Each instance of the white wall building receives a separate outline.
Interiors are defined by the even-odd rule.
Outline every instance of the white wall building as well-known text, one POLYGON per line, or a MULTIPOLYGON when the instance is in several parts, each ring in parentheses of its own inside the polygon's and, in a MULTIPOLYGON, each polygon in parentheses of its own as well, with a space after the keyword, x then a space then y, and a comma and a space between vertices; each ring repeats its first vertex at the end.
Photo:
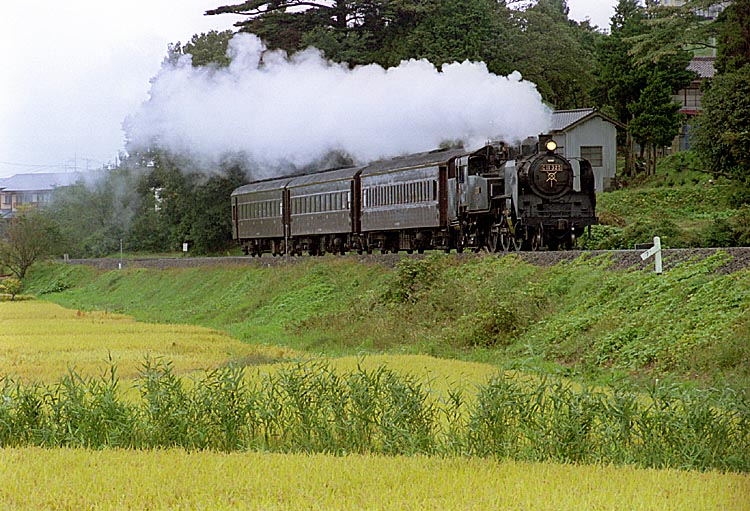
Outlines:
POLYGON ((592 108, 572 110, 558 110, 553 115, 553 124, 550 133, 558 146, 558 152, 562 155, 569 158, 585 158, 591 163, 595 174, 596 192, 611 190, 616 175, 617 155, 617 128, 625 129, 624 125, 592 108))

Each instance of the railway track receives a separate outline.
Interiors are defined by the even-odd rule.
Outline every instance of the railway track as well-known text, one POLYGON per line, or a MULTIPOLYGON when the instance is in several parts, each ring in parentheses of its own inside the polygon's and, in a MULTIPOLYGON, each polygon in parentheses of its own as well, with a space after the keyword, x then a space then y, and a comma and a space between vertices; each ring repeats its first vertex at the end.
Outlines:
MULTIPOLYGON (((268 255, 261 257, 185 257, 163 258, 125 258, 69 259, 68 264, 90 265, 106 271, 121 268, 190 268, 222 265, 227 266, 243 266, 270 267, 310 260, 310 256, 292 257, 274 257, 268 255)), ((643 250, 591 251, 572 250, 574 251, 558 251, 518 252, 512 254, 534 265, 549 266, 581 257, 591 258, 598 257, 605 257, 611 260, 611 269, 646 269, 653 268, 653 260, 643 261, 640 256, 643 250)), ((745 269, 750 267, 750 247, 733 248, 667 249, 663 250, 664 271, 693 258, 703 259, 721 251, 730 255, 731 259, 718 270, 724 274, 745 269)), ((428 255, 409 255, 401 252, 400 254, 354 255, 341 256, 327 255, 314 259, 339 258, 345 257, 358 260, 364 263, 379 264, 392 268, 403 258, 422 258, 428 255)), ((479 257, 497 257, 502 254, 492 255, 484 253, 474 254, 452 254, 452 257, 467 259, 479 257)))

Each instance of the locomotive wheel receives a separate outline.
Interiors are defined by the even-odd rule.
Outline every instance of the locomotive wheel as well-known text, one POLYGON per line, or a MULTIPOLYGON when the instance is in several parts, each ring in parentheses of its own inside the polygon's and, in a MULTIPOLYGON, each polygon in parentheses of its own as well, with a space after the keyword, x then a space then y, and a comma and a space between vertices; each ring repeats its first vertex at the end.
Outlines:
POLYGON ((537 251, 541 249, 543 245, 543 240, 544 238, 543 233, 543 229, 540 225, 540 227, 536 228, 531 239, 531 251, 537 251))
POLYGON ((510 250, 511 246, 511 237, 509 233, 501 233, 500 236, 501 247, 503 252, 507 252, 510 250))
POLYGON ((500 232, 500 228, 499 224, 493 224, 490 228, 487 238, 486 249, 491 253, 496 253, 503 245, 503 233, 500 232))

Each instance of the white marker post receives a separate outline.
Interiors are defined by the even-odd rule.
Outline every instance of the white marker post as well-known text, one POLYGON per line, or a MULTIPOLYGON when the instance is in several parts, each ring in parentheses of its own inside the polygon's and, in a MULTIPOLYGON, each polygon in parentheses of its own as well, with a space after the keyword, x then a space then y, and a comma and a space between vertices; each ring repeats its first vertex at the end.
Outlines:
POLYGON ((641 257, 644 261, 653 255, 655 258, 655 272, 658 274, 662 274, 663 270, 662 265, 662 259, 660 237, 656 236, 653 240, 654 246, 641 254, 641 257))

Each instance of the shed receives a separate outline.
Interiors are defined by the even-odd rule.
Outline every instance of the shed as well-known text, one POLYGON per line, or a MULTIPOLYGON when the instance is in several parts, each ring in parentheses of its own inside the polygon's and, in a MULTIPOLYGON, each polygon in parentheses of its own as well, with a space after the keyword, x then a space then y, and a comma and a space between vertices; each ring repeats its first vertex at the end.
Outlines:
POLYGON ((591 163, 595 176, 596 191, 601 192, 611 189, 616 174, 617 148, 617 128, 626 128, 617 121, 593 108, 570 110, 560 110, 553 113, 551 135, 557 144, 559 153, 568 158, 585 158, 591 163))

